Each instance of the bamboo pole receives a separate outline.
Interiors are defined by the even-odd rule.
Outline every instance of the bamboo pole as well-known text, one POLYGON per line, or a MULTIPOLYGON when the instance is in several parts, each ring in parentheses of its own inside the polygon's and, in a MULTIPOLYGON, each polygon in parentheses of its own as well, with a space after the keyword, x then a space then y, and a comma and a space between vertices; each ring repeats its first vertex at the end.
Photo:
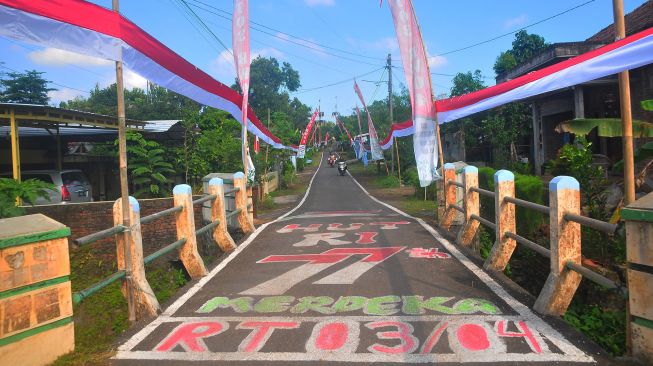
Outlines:
MULTIPOLYGON (((18 123, 15 117, 15 113, 14 109, 10 109, 10 128, 11 142, 12 160, 12 164, 13 178, 18 182, 22 181, 21 180, 20 149, 19 144, 19 128, 18 123)), ((16 206, 20 206, 22 200, 18 197, 16 197, 16 206)))
MULTIPOLYGON (((629 71, 624 71, 618 74, 619 78, 620 100, 622 124, 622 138, 624 166, 624 184, 625 206, 635 201, 634 161, 633 149, 632 120, 629 71)), ((613 0, 613 11, 615 27, 615 41, 625 38, 625 25, 623 4, 623 0, 613 0)))
MULTIPOLYGON (((117 105, 118 123, 119 157, 120 187, 121 197, 123 225, 127 228, 131 227, 129 196, 128 188, 126 146, 126 122, 124 98, 123 69, 121 59, 116 62, 117 105)), ((136 310, 135 306, 131 271, 132 265, 130 251, 125 245, 124 253, 126 272, 125 282, 126 286, 128 309, 128 316, 129 322, 133 324, 136 320, 136 310)), ((112 10, 119 14, 119 0, 112 0, 112 10)), ((129 243, 129 230, 125 230, 123 234, 125 243, 129 243)))
POLYGON ((395 145, 397 158, 397 166, 398 174, 399 184, 400 188, 402 186, 401 175, 400 158, 398 142, 396 138, 394 136, 393 138, 393 144, 395 145))

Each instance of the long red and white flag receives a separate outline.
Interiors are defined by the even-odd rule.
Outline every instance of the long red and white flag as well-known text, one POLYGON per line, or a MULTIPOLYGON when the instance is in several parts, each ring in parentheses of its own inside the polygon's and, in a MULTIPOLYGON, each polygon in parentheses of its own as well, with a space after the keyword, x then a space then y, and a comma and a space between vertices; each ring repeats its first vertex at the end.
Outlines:
POLYGON ((247 176, 248 154, 247 122, 248 100, 248 96, 250 77, 250 56, 249 31, 248 0, 234 0, 234 7, 232 23, 232 41, 234 61, 240 86, 242 91, 242 102, 241 106, 242 116, 242 156, 245 173, 247 176))
POLYGON ((353 143, 353 139, 350 133, 345 125, 336 117, 336 123, 343 128, 346 133, 350 141, 350 143, 353 143))
POLYGON ((393 18, 402 59, 406 79, 411 98, 412 116, 414 126, 413 145, 419 180, 422 187, 429 186, 438 176, 437 169, 438 156, 436 120, 437 122, 436 111, 433 101, 428 64, 428 57, 425 50, 415 14, 410 0, 388 0, 393 18))
POLYGON ((318 113, 317 109, 313 114, 306 128, 303 132, 301 137, 300 144, 297 157, 299 158, 303 158, 305 154, 306 148, 306 143, 307 145, 309 135, 312 129, 316 119, 318 113))
MULTIPOLYGON (((242 116, 243 96, 210 76, 189 62, 120 14, 89 2, 76 0, 0 0, 0 36, 24 42, 61 49, 103 59, 123 62, 124 67, 159 85, 196 101, 201 104, 223 110, 234 116, 242 116)), ((280 140, 269 131, 258 119, 253 111, 248 106, 247 117, 247 129, 273 147, 293 149, 282 145, 280 140)))
POLYGON ((370 149, 373 161, 379 160, 383 160, 383 153, 380 147, 377 134, 375 129, 371 115, 368 110, 361 91, 355 80, 354 80, 354 89, 364 107, 365 111, 367 115, 368 123, 368 128, 370 145, 370 149))

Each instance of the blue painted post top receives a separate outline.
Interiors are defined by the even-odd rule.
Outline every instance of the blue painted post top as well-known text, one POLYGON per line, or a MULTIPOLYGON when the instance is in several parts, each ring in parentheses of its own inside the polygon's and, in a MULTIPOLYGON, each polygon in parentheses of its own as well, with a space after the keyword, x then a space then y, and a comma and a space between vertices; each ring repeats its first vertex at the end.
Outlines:
POLYGON ((474 166, 469 165, 464 168, 464 173, 467 174, 478 174, 478 168, 474 166))
POLYGON ((511 171, 505 170, 498 170, 494 175, 494 183, 496 184, 504 182, 513 181, 514 181, 514 175, 511 171))
POLYGON ((233 178, 236 179, 241 179, 245 177, 244 173, 242 172, 237 172, 233 174, 233 178))
POLYGON ((560 190, 570 190, 579 191, 580 187, 579 183, 575 178, 568 176, 557 176, 550 181, 549 186, 549 191, 554 192, 560 190))
POLYGON ((130 205, 132 210, 136 213, 140 213, 140 205, 136 198, 132 196, 129 196, 129 203, 130 205))
POLYGON ((211 178, 209 182, 209 186, 222 186, 223 184, 223 179, 215 177, 213 178, 211 178))
POLYGON ((179 194, 192 194, 192 189, 189 185, 185 184, 179 184, 181 185, 176 185, 173 189, 173 193, 174 195, 179 194))
POLYGON ((444 165, 444 169, 447 170, 451 170, 455 169, 455 165, 452 163, 445 163, 444 165))

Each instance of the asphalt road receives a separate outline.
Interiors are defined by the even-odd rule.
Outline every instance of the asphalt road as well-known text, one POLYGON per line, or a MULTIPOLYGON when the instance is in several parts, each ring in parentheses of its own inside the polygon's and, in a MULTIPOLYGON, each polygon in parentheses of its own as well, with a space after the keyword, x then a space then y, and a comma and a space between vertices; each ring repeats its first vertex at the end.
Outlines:
POLYGON ((234 364, 269 365, 402 363, 539 364, 563 364, 594 363, 596 352, 583 337, 553 320, 543 320, 436 231, 423 223, 371 197, 349 176, 341 176, 324 162, 316 173, 306 195, 297 208, 279 219, 261 227, 203 279, 178 298, 162 315, 138 331, 121 346, 113 362, 120 365, 199 364, 234 364))

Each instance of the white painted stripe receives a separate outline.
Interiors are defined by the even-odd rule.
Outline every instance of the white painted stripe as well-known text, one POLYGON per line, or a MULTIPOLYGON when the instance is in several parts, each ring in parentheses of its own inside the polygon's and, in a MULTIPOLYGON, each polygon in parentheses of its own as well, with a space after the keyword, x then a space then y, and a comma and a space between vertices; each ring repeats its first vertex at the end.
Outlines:
POLYGON ((308 263, 301 265, 267 281, 266 281, 239 293, 243 295, 281 295, 297 284, 318 273, 338 263, 339 262, 333 263, 308 263))
POLYGON ((262 231, 270 225, 275 223, 294 212, 302 206, 306 200, 311 190, 313 182, 322 165, 323 156, 321 156, 319 165, 312 177, 303 198, 298 205, 288 212, 275 220, 268 223, 263 224, 232 252, 206 276, 201 279, 186 292, 176 300, 158 317, 118 348, 124 351, 130 350, 140 343, 146 337, 161 323, 163 319, 172 315, 193 296, 202 289, 204 285, 214 277, 222 270, 241 252, 245 250, 262 231))
POLYGON ((463 320, 467 322, 490 322, 503 320, 512 321, 525 321, 537 328, 543 321, 539 318, 532 320, 525 319, 519 315, 476 315, 462 314, 460 315, 365 315, 337 316, 333 315, 321 316, 303 316, 299 315, 287 316, 199 316, 170 317, 166 316, 161 316, 162 323, 179 322, 227 321, 233 322, 246 321, 260 321, 283 322, 293 321, 306 322, 324 322, 322 321, 336 322, 345 319, 349 321, 354 321, 363 322, 384 320, 390 321, 413 322, 436 322, 440 321, 457 322, 463 320))
POLYGON ((533 354, 511 353, 505 354, 485 352, 468 352, 460 354, 405 354, 391 355, 368 353, 343 354, 339 353, 307 353, 273 352, 269 353, 257 352, 252 353, 238 352, 169 352, 137 351, 129 352, 119 351, 115 358, 123 359, 146 360, 209 361, 305 361, 355 362, 362 363, 430 363, 453 362, 473 362, 493 364, 501 362, 566 362, 589 363, 594 361, 582 355, 572 355, 551 353, 547 354, 533 354))
MULTIPOLYGON (((457 248, 456 246, 443 237, 433 228, 421 219, 413 217, 402 211, 374 197, 348 172, 347 172, 351 178, 362 191, 369 197, 376 202, 408 218, 415 220, 464 265, 469 270, 473 273, 487 286, 523 318, 527 320, 533 321, 540 318, 527 307, 512 296, 488 274, 478 267, 461 252, 457 248)), ((559 348, 568 355, 576 355, 579 357, 585 357, 589 360, 593 360, 592 356, 587 355, 579 349, 570 343, 558 332, 547 323, 542 321, 542 327, 540 330, 559 348)))

